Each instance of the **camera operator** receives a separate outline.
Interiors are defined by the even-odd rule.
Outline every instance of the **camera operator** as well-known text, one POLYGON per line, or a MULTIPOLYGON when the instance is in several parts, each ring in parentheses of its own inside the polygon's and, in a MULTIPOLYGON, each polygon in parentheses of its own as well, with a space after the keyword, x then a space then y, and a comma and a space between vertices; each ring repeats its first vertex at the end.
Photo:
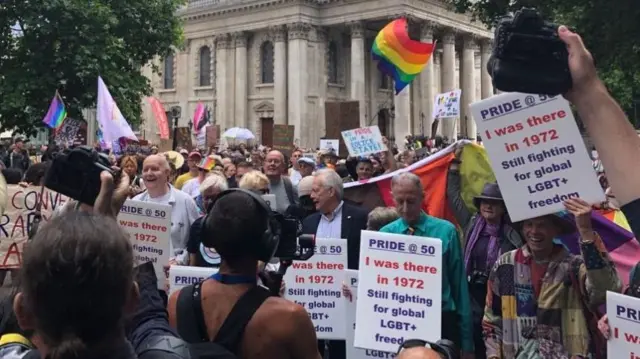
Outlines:
POLYGON ((269 207, 257 194, 241 189, 232 189, 220 194, 204 222, 202 242, 206 247, 214 248, 221 257, 220 271, 197 285, 186 287, 170 296, 168 307, 170 322, 173 327, 178 329, 179 334, 194 347, 205 347, 213 351, 222 349, 241 358, 281 358, 319 359, 314 327, 306 311, 300 306, 284 299, 271 296, 269 291, 257 285, 258 261, 268 261, 277 247, 277 229, 269 207), (223 227, 224 231, 214 230, 223 227))

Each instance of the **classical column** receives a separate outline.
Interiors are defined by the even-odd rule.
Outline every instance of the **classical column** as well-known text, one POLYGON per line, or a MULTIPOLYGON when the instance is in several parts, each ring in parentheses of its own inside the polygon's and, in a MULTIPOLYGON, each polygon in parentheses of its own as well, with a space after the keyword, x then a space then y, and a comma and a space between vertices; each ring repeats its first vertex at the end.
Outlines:
MULTIPOLYGON (((442 55, 441 72, 442 93, 456 89, 455 80, 455 34, 452 29, 448 29, 442 36, 443 51, 442 55)), ((448 119, 440 119, 439 125, 442 129, 442 135, 451 141, 455 141, 457 138, 455 119, 450 118, 448 119)))
POLYGON ((412 85, 410 84, 403 89, 400 93, 394 96, 394 116, 393 120, 394 124, 393 128, 394 134, 395 142, 399 150, 404 150, 404 139, 407 135, 412 134, 411 127, 411 95, 412 85))
POLYGON ((481 67, 480 71, 481 77, 481 95, 483 99, 493 96, 493 89, 492 80, 487 69, 487 64, 488 64, 492 49, 492 45, 490 40, 486 39, 481 42, 481 67))
MULTIPOLYGON (((420 74, 420 82, 421 94, 420 109, 421 115, 419 119, 422 123, 421 125, 425 136, 431 136, 431 126, 433 121, 432 116, 433 102, 435 96, 433 82, 434 84, 434 62, 435 50, 425 69, 420 74)), ((431 22, 424 22, 421 27, 421 41, 424 43, 433 43, 434 38, 433 37, 434 24, 431 22)))
POLYGON ((247 112, 248 98, 247 59, 247 34, 244 32, 238 32, 234 34, 235 60, 235 116, 234 121, 236 127, 249 128, 247 112))
POLYGON ((274 124, 287 124, 287 55, 286 32, 286 28, 283 26, 277 26, 270 29, 274 43, 274 124))
POLYGON ((228 128, 234 127, 236 123, 235 108, 235 67, 236 69, 235 60, 235 38, 235 34, 230 35, 230 40, 227 46, 228 49, 226 53, 227 59, 227 70, 225 74, 225 89, 228 93, 227 97, 227 111, 226 115, 228 128))
POLYGON ((465 130, 464 135, 469 138, 475 140, 476 136, 477 136, 476 125, 470 110, 469 105, 475 101, 476 88, 475 75, 475 53, 477 46, 473 37, 468 35, 463 37, 463 49, 461 59, 460 74, 462 94, 460 107, 461 113, 461 122, 465 120, 465 130))
POLYGON ((357 21, 350 24, 351 32, 351 69, 350 73, 351 79, 351 99, 359 102, 359 111, 360 127, 365 127, 366 125, 365 119, 366 115, 365 81, 365 64, 364 41, 364 26, 362 22, 357 21))
POLYGON ((307 58, 307 50, 310 25, 307 23, 298 22, 287 25, 288 35, 288 125, 295 125, 294 141, 298 141, 303 146, 307 146, 310 140, 301 138, 302 133, 301 128, 307 119, 307 85, 309 80, 309 76, 307 58))
POLYGON ((227 34, 221 34, 216 37, 216 64, 215 68, 216 74, 216 100, 215 119, 216 123, 220 125, 222 131, 229 127, 228 123, 233 120, 227 117, 228 111, 228 99, 229 95, 226 89, 227 82, 226 78, 227 74, 227 54, 230 40, 230 36, 227 34))
POLYGON ((317 138, 326 137, 326 112, 325 103, 327 99, 327 84, 328 86, 327 73, 328 66, 327 63, 327 58, 328 36, 326 28, 322 27, 316 27, 317 55, 316 57, 317 61, 317 67, 318 105, 317 124, 314 124, 316 130, 317 138))

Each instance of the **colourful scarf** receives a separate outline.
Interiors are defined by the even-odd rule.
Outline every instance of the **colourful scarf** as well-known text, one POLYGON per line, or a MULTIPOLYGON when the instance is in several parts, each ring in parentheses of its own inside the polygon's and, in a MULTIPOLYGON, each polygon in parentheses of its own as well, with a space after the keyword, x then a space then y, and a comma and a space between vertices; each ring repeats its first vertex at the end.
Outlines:
POLYGON ((478 214, 475 220, 466 245, 464 256, 465 266, 467 275, 471 275, 473 271, 470 264, 471 254, 480 237, 481 234, 486 234, 490 237, 486 259, 486 268, 488 272, 490 270, 500 254, 500 249, 498 243, 500 225, 495 225, 487 223, 483 216, 478 214))

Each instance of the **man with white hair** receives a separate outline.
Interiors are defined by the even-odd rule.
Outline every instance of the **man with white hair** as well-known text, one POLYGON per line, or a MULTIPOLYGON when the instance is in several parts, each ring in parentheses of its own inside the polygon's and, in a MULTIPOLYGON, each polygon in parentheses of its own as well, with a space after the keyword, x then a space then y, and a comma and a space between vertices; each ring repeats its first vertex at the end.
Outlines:
POLYGON ((464 353, 463 358, 474 358, 474 346, 472 328, 470 300, 468 291, 467 280, 463 264, 461 247, 457 231, 454 225, 448 221, 427 215, 422 209, 424 194, 423 186, 419 177, 411 172, 405 172, 395 175, 392 179, 392 193, 400 218, 383 227, 379 232, 420 236, 440 239, 442 243, 443 256, 442 261, 443 268, 442 289, 442 338, 450 340, 456 344, 464 353))
MULTIPOLYGON (((358 269, 359 261, 361 230, 366 229, 368 212, 360 208, 344 202, 343 197, 344 192, 342 179, 333 169, 324 169, 315 172, 311 193, 311 197, 317 211, 306 218, 303 222, 303 233, 315 235, 317 242, 321 243, 323 238, 347 238, 348 269, 358 269)), ((345 341, 331 341, 329 347, 329 357, 333 359, 345 358, 345 341)), ((324 342, 319 340, 319 349, 324 358, 324 342)))

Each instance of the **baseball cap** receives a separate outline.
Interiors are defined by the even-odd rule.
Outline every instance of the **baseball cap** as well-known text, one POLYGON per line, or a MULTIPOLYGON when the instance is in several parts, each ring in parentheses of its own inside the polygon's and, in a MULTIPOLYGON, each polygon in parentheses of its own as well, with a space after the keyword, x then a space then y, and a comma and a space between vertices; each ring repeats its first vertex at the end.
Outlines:
POLYGON ((308 176, 303 178, 302 178, 298 184, 298 189, 297 187, 299 197, 311 194, 314 178, 313 176, 308 176))
POLYGON ((189 153, 188 157, 189 159, 197 157, 199 159, 203 158, 202 157, 202 156, 199 152, 195 151, 194 151, 190 153, 189 153))
POLYGON ((297 164, 302 164, 302 163, 315 167, 315 163, 316 164, 314 160, 310 158, 306 157, 300 157, 297 162, 299 163, 297 164))

